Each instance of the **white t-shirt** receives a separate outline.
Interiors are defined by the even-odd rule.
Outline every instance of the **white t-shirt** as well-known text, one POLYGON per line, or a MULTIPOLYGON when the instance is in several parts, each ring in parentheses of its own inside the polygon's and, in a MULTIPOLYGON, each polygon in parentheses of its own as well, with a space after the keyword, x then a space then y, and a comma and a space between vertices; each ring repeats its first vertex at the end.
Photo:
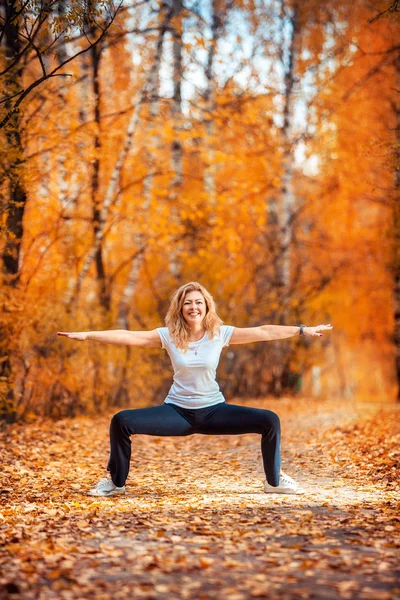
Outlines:
POLYGON ((189 349, 185 352, 177 347, 172 341, 167 327, 157 328, 161 341, 162 347, 168 352, 174 369, 173 384, 164 402, 175 404, 183 408, 193 409, 211 406, 226 401, 216 381, 216 372, 222 348, 228 345, 234 330, 233 326, 223 326, 213 339, 209 339, 207 332, 198 342, 189 342, 189 349))

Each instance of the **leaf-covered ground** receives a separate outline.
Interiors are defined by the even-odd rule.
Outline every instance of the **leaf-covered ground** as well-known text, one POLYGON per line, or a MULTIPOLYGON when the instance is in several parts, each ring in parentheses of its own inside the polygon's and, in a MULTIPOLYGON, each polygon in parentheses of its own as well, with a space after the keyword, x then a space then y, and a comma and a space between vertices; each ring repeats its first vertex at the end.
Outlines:
POLYGON ((379 600, 400 599, 399 564, 399 406, 286 400, 258 401, 237 403, 275 410, 281 417, 283 431, 282 452, 284 469, 303 484, 307 492, 304 496, 265 495, 262 488, 263 478, 259 436, 255 433, 238 436, 191 436, 182 438, 134 437, 131 467, 126 496, 100 499, 85 496, 86 490, 103 475, 108 456, 108 416, 9 426, 0 433, 3 465, 0 524, 0 598, 31 599, 191 599, 202 600, 212 598, 235 600, 258 598, 288 600, 293 598, 379 600))

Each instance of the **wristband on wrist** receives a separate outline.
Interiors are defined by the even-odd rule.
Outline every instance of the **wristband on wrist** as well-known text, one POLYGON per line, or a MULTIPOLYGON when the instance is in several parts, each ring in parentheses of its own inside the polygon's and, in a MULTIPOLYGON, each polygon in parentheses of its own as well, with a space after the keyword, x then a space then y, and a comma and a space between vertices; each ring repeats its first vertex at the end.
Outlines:
POLYGON ((299 335, 304 335, 303 330, 304 332, 304 328, 307 326, 305 325, 301 324, 303 325, 299 325, 300 331, 299 335))

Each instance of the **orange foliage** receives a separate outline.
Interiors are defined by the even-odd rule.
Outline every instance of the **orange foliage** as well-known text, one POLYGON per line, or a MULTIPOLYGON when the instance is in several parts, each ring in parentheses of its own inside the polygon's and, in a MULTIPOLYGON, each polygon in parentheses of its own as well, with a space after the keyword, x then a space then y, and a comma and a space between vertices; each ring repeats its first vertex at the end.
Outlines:
POLYGON ((95 120, 94 73, 89 52, 67 66, 74 78, 50 81, 33 95, 22 112, 25 155, 23 181, 29 197, 25 212, 20 285, 15 295, 24 310, 3 317, 17 321, 20 335, 13 343, 19 413, 67 414, 104 408, 111 402, 136 405, 161 402, 170 379, 169 363, 156 352, 73 345, 55 337, 56 330, 115 329, 133 259, 137 261, 137 274, 130 297, 129 328, 152 328, 162 324, 171 293, 178 284, 195 278, 211 289, 225 322, 240 326, 264 323, 332 322, 335 336, 310 346, 287 342, 232 350, 220 367, 220 380, 229 394, 261 395, 300 390, 322 396, 394 397, 392 282, 390 278, 393 166, 388 159, 395 123, 393 107, 396 72, 391 53, 396 23, 384 19, 369 23, 374 14, 364 2, 286 3, 289 30, 291 10, 297 7, 300 28, 292 44, 294 85, 291 101, 289 141, 282 136, 284 98, 282 49, 288 52, 287 32, 269 10, 244 1, 224 15, 215 47, 212 100, 206 98, 205 64, 212 45, 207 27, 187 13, 183 20, 182 127, 175 127, 171 102, 172 76, 171 35, 164 35, 157 110, 150 110, 155 99, 143 92, 156 55, 160 25, 167 16, 148 14, 146 6, 120 14, 102 43, 99 71, 99 127, 95 120), (283 248, 280 214, 288 151, 291 157, 290 175, 294 196, 294 210, 290 224, 290 285, 282 289, 278 267, 283 248), (94 207, 105 213, 100 249, 111 306, 108 313, 100 302, 99 255, 93 259, 78 294, 76 283, 95 244, 94 207), (171 147, 175 142, 183 147, 183 183, 173 208, 169 200, 172 181, 171 147), (117 167, 134 110, 139 111, 129 150, 119 172, 117 167), (114 175, 118 183, 108 206, 104 205, 114 175), (99 159, 99 178, 95 193, 94 164, 99 159), (242 25, 232 38, 231 27, 239 18, 242 25), (179 265, 178 276, 171 271, 171 256, 179 265), (144 25, 148 28, 144 34, 126 32, 144 25), (211 179, 216 191, 213 199, 208 190, 211 179), (256 50, 250 59, 247 52, 252 44, 256 50))

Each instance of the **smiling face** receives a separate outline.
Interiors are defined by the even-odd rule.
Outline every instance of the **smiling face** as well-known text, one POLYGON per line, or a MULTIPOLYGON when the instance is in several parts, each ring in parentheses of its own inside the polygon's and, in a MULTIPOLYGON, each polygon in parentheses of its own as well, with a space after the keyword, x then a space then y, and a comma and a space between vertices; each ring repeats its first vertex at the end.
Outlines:
POLYGON ((206 305, 205 300, 201 292, 197 291, 193 291, 186 294, 182 307, 182 314, 185 320, 189 326, 194 326, 200 324, 203 320, 206 315, 206 305))

